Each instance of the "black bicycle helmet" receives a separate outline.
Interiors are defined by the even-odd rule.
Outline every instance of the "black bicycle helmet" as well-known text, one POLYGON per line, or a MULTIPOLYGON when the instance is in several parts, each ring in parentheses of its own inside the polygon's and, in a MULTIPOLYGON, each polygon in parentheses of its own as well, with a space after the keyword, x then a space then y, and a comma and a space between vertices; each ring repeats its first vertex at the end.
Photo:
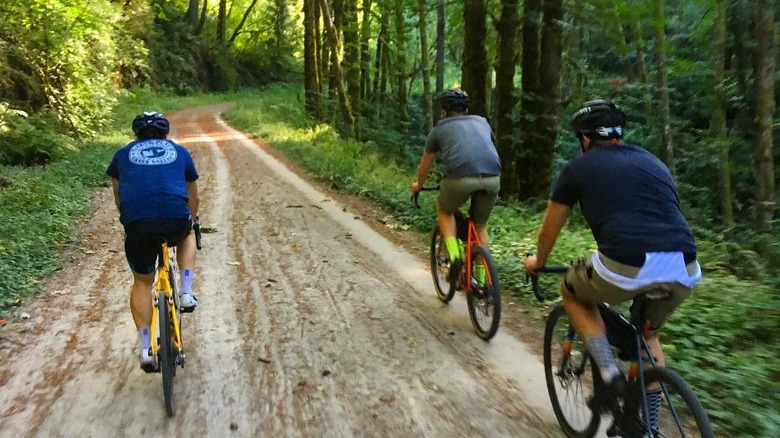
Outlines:
POLYGON ((584 135, 591 137, 602 139, 617 139, 622 138, 626 120, 625 115, 619 107, 611 101, 601 100, 594 100, 585 103, 583 107, 573 114, 572 121, 572 129, 577 136, 584 135))
POLYGON ((469 106, 469 95, 464 91, 458 88, 454 88, 443 91, 438 98, 442 109, 446 111, 455 111, 462 112, 467 110, 469 106))
POLYGON ((140 138, 164 137, 170 130, 170 126, 169 122, 162 114, 155 112, 143 112, 135 117, 132 123, 133 132, 140 138))

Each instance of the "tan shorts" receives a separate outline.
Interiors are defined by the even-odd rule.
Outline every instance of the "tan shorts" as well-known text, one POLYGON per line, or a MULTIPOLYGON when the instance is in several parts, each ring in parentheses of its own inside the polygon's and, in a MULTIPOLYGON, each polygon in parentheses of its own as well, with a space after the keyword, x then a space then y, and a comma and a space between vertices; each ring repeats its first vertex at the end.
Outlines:
MULTIPOLYGON (((583 258, 574 263, 565 276, 565 284, 569 291, 578 299, 593 303, 606 303, 614 305, 630 300, 644 292, 661 287, 670 291, 671 295, 667 299, 651 302, 647 309, 647 316, 650 321, 650 328, 654 330, 659 329, 677 307, 690 295, 692 289, 684 286, 676 282, 651 284, 638 290, 628 291, 620 288, 608 282, 598 274, 592 265, 591 258, 596 251, 589 251, 583 258)), ((628 278, 635 278, 641 268, 625 265, 615 261, 599 253, 599 257, 603 265, 612 272, 628 278)), ((688 273, 693 275, 696 270, 696 261, 687 265, 688 273)))
POLYGON ((462 206, 471 197, 471 216, 476 225, 486 224, 498 197, 500 186, 500 176, 474 176, 476 177, 452 178, 446 178, 441 181, 440 193, 437 199, 438 205, 446 212, 452 214, 462 206))

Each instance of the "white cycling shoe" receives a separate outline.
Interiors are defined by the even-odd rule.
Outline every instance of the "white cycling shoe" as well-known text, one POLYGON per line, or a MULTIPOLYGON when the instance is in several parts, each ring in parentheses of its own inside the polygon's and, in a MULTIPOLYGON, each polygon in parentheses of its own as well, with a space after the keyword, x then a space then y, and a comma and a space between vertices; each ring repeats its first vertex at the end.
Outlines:
POLYGON ((194 295, 190 293, 191 294, 182 294, 180 300, 182 308, 182 312, 186 313, 193 312, 197 306, 197 299, 194 295))
POLYGON ((155 355, 150 354, 150 347, 145 349, 141 349, 140 358, 140 366, 142 370, 148 373, 157 372, 157 359, 155 355))

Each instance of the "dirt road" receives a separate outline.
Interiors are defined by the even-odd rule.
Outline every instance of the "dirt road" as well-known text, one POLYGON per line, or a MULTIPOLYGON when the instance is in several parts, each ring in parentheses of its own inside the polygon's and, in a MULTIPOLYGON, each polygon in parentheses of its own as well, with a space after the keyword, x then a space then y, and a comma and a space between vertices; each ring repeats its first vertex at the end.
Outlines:
POLYGON ((160 375, 142 373, 137 364, 137 335, 127 308, 131 277, 124 258, 121 228, 108 188, 97 194, 94 213, 83 225, 83 239, 40 295, 22 307, 31 317, 12 326, 13 335, 0 346, 0 437, 214 436, 257 437, 535 437, 562 436, 550 412, 541 362, 505 328, 488 344, 475 337, 461 296, 447 307, 435 298, 425 260, 403 251, 362 222, 350 209, 305 182, 265 152, 264 148, 227 126, 217 115, 225 107, 209 106, 172 115, 173 137, 191 150, 201 174, 201 222, 217 230, 204 236, 204 250, 200 252, 195 282, 200 308, 183 320, 187 365, 176 377, 176 416, 169 420, 164 413, 160 375))

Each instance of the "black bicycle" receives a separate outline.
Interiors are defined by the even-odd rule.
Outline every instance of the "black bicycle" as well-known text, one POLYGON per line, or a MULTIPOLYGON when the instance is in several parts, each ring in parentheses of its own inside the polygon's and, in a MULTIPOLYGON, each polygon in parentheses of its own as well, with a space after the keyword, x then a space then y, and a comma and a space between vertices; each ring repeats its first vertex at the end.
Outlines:
MULTIPOLYGON (((710 438, 714 436, 708 417, 700 402, 688 384, 672 369, 657 366, 644 335, 649 328, 646 316, 647 304, 670 298, 670 290, 661 287, 643 293, 635 298, 630 310, 630 319, 607 304, 598 305, 598 309, 605 324, 609 341, 620 360, 628 365, 622 373, 626 380, 626 392, 617 398, 610 397, 594 361, 588 352, 583 340, 576 334, 562 305, 555 307, 547 318, 544 337, 544 363, 547 386, 554 412, 563 431, 569 438, 591 438, 597 433, 603 415, 611 415, 614 423, 606 429, 607 436, 621 436, 627 438, 698 437, 710 438)), ((570 266, 549 266, 538 271, 541 273, 565 273, 570 266)), ((544 296, 539 286, 538 276, 530 276, 534 293, 541 300, 544 296)))

